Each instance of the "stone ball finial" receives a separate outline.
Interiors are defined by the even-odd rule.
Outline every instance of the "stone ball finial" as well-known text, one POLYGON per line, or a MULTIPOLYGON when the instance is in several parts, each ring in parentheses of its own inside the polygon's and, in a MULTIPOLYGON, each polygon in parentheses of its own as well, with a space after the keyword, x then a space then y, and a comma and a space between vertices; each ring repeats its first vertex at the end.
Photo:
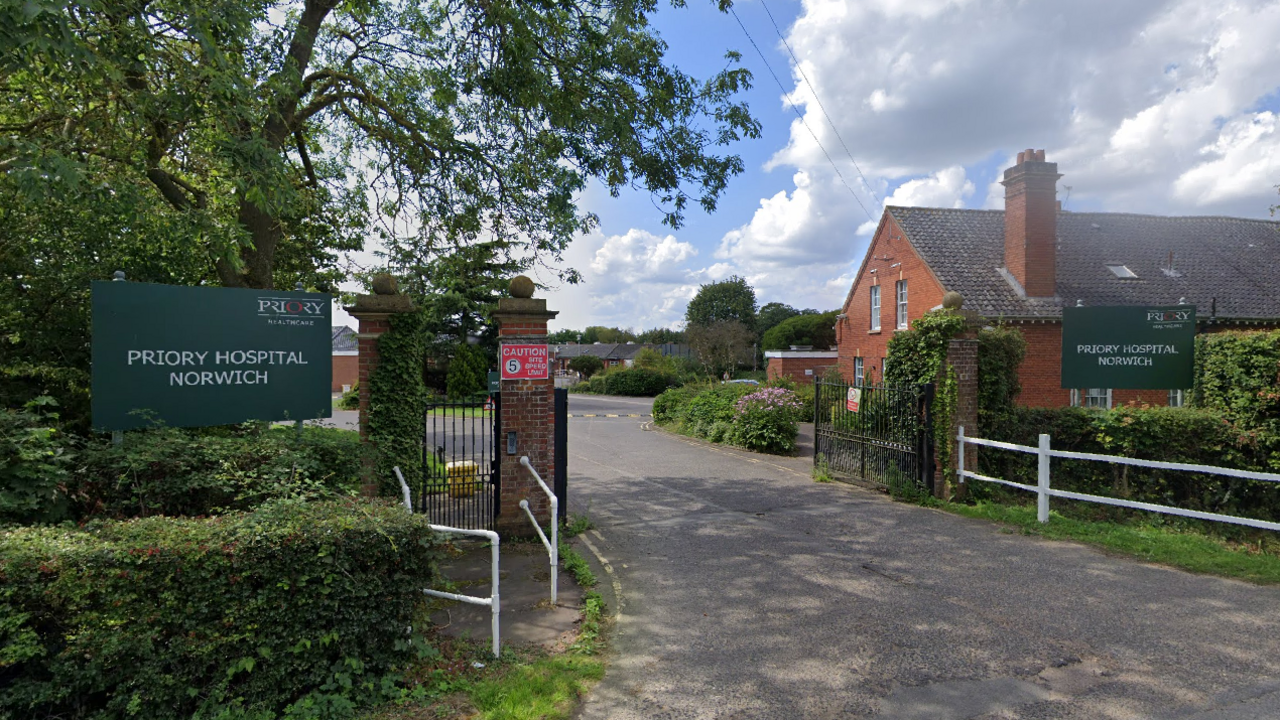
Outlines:
POLYGON ((396 294, 398 287, 398 283, 395 277, 386 273, 380 273, 373 276, 372 281, 372 288, 375 295, 392 295, 396 294))
POLYGON ((509 286, 509 292, 512 297, 517 298, 532 298, 535 288, 533 281, 526 276, 520 275, 511 280, 509 286))
POLYGON ((942 307, 953 310, 959 310, 963 306, 964 300, 963 296, 959 293, 955 291, 948 291, 944 296, 942 300, 942 307))

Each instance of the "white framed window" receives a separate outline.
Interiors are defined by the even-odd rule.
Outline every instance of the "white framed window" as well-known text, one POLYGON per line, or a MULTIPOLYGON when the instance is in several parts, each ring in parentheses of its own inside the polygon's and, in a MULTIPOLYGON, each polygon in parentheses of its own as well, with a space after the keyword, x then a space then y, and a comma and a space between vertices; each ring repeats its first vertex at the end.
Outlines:
POLYGON ((877 285, 870 286, 870 330, 877 331, 881 329, 881 287, 877 285))
POLYGON ((1081 403, 1080 391, 1074 388, 1070 390, 1070 407, 1079 407, 1081 403))
POLYGON ((1185 396, 1184 391, 1179 389, 1180 390, 1170 390, 1168 396, 1168 407, 1185 407, 1185 396))
POLYGON ((1112 402, 1112 393, 1111 389, 1094 388, 1087 388, 1084 394, 1084 406, 1092 408, 1110 409, 1112 402))
POLYGON ((864 384, 864 360, 861 356, 854 359, 854 385, 861 386, 864 384))
POLYGON ((907 282, 905 279, 897 281, 896 286, 896 299, 897 303, 896 322, 897 329, 906 329, 908 326, 907 303, 907 282))

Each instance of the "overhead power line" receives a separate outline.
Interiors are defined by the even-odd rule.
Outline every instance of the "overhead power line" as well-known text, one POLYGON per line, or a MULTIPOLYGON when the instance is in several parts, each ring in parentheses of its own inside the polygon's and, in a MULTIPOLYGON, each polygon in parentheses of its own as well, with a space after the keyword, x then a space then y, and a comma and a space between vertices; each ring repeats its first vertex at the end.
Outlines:
POLYGON ((822 103, 816 89, 803 70, 802 64, 790 46, 764 0, 760 0, 761 4, 773 25, 778 36, 791 57, 797 70, 806 84, 827 121, 858 173, 865 188, 880 205, 880 200, 856 161, 853 154, 839 133, 837 127, 822 103))
MULTIPOLYGON (((809 132, 835 171, 838 178, 872 222, 876 221, 875 217, 871 214, 856 192, 843 176, 840 169, 796 105, 792 102, 791 107, 803 125, 809 132)), ((782 92, 785 96, 789 93, 783 84, 754 39, 748 31, 731 5, 729 10, 748 39, 782 92)))

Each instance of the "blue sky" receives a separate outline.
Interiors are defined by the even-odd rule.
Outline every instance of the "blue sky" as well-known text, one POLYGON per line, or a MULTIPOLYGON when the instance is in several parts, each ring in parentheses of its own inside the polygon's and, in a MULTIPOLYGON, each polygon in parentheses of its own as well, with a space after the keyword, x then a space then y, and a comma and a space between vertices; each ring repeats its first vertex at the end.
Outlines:
POLYGON ((667 229, 647 196, 631 192, 613 200, 599 187, 588 188, 579 203, 602 219, 598 232, 574 241, 565 262, 583 273, 583 284, 540 291, 560 314, 552 329, 605 325, 632 327, 678 326, 697 286, 739 273, 755 286, 760 304, 773 301, 827 310, 841 303, 884 204, 1002 209, 999 175, 1023 148, 1043 149, 1063 174, 1057 193, 1067 210, 1266 218, 1280 195, 1280 2, 1179 0, 1036 2, 1016 0, 737 0, 735 11, 786 88, 782 92, 733 16, 716 11, 713 0, 690 0, 683 10, 664 6, 652 20, 670 47, 669 60, 699 78, 722 69, 726 50, 738 50, 755 83, 745 97, 763 127, 762 137, 728 149, 742 156, 747 170, 731 182, 714 215, 692 208, 680 230, 667 229), (866 210, 858 204, 810 133, 815 132, 866 210), (798 69, 768 18, 765 2, 801 64, 798 69), (805 116, 808 129, 798 121, 791 103, 805 116), (832 129, 814 97, 835 122, 832 129))

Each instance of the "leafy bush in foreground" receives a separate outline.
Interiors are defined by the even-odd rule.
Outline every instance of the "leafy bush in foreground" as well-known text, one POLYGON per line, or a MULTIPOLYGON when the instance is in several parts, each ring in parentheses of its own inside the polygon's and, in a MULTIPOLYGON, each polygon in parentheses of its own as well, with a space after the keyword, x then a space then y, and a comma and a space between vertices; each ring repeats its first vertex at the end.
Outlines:
POLYGON ((424 520, 395 507, 353 501, 318 503, 279 501, 249 513, 209 519, 152 518, 95 524, 84 530, 27 527, 0 534, 0 718, 60 717, 78 719, 228 717, 272 718, 292 705, 291 716, 341 717, 395 689, 393 674, 427 647, 409 629, 423 597, 420 589, 431 585, 438 553, 437 537, 424 520))
POLYGON ((791 453, 795 450, 798 431, 796 419, 804 407, 792 391, 778 387, 769 387, 744 396, 735 404, 734 427, 731 441, 753 451, 777 454, 791 453))

